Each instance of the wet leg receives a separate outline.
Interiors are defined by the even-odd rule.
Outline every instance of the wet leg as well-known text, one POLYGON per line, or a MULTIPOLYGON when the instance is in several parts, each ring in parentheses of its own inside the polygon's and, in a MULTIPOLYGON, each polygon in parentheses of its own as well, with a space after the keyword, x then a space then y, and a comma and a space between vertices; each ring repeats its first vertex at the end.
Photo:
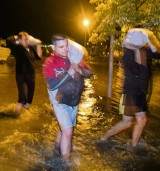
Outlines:
POLYGON ((18 91, 18 97, 17 108, 17 112, 19 115, 21 111, 24 103, 26 102, 25 92, 25 88, 24 77, 23 75, 16 75, 16 80, 18 91))
POLYGON ((132 123, 133 117, 129 116, 123 115, 123 117, 122 121, 118 122, 115 126, 111 127, 111 129, 110 129, 102 136, 100 140, 102 140, 102 141, 107 139, 112 136, 115 135, 120 132, 130 127, 132 123))
POLYGON ((73 128, 64 128, 66 129, 62 129, 60 143, 60 148, 62 157, 65 161, 69 161, 70 160, 70 156, 71 150, 72 142, 73 128))
POLYGON ((25 104, 26 108, 28 108, 29 110, 30 105, 32 102, 34 94, 35 88, 35 77, 31 75, 26 75, 25 79, 27 86, 27 103, 25 104))
POLYGON ((143 131, 144 127, 146 124, 147 120, 146 116, 146 112, 140 112, 135 114, 136 116, 136 123, 133 130, 132 137, 131 145, 134 147, 137 145, 137 141, 138 142, 141 135, 143 131))
POLYGON ((60 144, 61 136, 61 131, 59 131, 57 135, 55 144, 55 148, 60 148, 60 144))

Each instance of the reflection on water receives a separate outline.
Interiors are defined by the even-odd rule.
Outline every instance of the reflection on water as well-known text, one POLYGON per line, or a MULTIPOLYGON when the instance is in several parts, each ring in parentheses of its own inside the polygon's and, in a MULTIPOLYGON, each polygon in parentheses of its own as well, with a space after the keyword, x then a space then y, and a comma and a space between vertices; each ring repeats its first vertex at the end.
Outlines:
POLYGON ((121 119, 121 115, 118 114, 118 104, 121 92, 123 79, 123 72, 118 65, 114 65, 114 71, 112 100, 107 99, 107 75, 108 69, 107 65, 90 64, 95 76, 91 79, 85 79, 85 89, 80 103, 77 121, 77 125, 75 129, 73 147, 73 158, 74 164, 71 166, 66 165, 62 162, 59 154, 54 147, 56 133, 58 129, 58 125, 54 116, 52 110, 48 97, 46 89, 46 85, 42 76, 41 68, 40 64, 36 69, 36 90, 33 103, 30 110, 23 110, 21 115, 19 117, 15 116, 17 93, 15 78, 14 67, 5 65, 0 65, 0 123, 1 127, 0 136, 0 149, 1 153, 0 158, 0 170, 11 171, 60 171, 64 170, 83 171, 113 171, 150 170, 155 169, 160 170, 160 159, 159 155, 160 147, 160 128, 158 116, 160 113, 159 107, 160 91, 159 84, 160 80, 159 76, 160 72, 159 68, 155 69, 154 74, 154 79, 153 94, 150 105, 150 113, 157 117, 156 118, 149 115, 148 123, 142 137, 140 144, 142 148, 136 154, 127 151, 125 145, 131 137, 131 129, 114 137, 107 141, 102 143, 95 142, 94 140, 97 139, 108 129, 115 123, 121 119))
POLYGON ((5 64, 0 64, 0 78, 2 78, 6 76, 9 76, 10 70, 9 66, 5 64))

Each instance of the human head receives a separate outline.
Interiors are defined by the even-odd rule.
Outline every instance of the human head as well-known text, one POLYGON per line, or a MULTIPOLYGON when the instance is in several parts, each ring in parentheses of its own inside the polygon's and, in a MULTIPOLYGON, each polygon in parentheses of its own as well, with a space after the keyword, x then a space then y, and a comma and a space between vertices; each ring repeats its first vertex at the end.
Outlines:
POLYGON ((52 40, 53 48, 54 53, 58 55, 63 58, 66 58, 68 55, 68 40, 66 36, 60 34, 56 34, 52 36, 52 40))
POLYGON ((29 43, 29 34, 28 33, 23 31, 24 32, 20 32, 18 35, 18 39, 20 44, 26 48, 28 47, 29 43))

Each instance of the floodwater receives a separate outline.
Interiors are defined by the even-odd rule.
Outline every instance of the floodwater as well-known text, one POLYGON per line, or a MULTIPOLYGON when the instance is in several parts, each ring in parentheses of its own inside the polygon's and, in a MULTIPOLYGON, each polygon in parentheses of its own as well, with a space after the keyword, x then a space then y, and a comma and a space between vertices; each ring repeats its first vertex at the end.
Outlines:
POLYGON ((29 111, 24 109, 19 117, 15 115, 17 95, 17 91, 15 79, 14 62, 12 61, 9 63, 0 65, 0 141, 0 171, 85 171, 160 171, 160 108, 159 104, 160 98, 160 68, 154 66, 153 75, 153 91, 149 108, 148 121, 140 141, 140 147, 136 153, 133 153, 126 150, 126 143, 130 140, 132 128, 121 133, 102 143, 96 143, 95 140, 102 136, 104 132, 121 119, 121 115, 118 112, 118 106, 123 80, 123 73, 120 65, 116 64, 114 66, 112 93, 112 99, 107 99, 107 85, 108 65, 105 63, 101 64, 95 63, 89 63, 94 73, 93 78, 85 80, 85 90, 82 96, 77 119, 77 125, 75 129, 74 136, 72 158, 73 156, 73 165, 69 166, 64 164, 61 160, 59 155, 55 153, 54 146, 55 139, 58 126, 49 101, 45 82, 42 75, 41 67, 41 63, 36 63, 36 89, 33 103, 29 111))

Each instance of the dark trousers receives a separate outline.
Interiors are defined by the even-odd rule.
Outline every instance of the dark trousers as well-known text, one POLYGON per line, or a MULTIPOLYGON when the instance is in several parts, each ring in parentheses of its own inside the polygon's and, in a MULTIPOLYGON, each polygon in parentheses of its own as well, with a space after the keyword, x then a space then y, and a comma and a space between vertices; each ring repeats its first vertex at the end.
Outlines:
POLYGON ((16 79, 18 91, 18 102, 21 103, 26 104, 24 103, 29 103, 31 104, 33 99, 35 87, 35 75, 30 75, 16 74, 16 79))

